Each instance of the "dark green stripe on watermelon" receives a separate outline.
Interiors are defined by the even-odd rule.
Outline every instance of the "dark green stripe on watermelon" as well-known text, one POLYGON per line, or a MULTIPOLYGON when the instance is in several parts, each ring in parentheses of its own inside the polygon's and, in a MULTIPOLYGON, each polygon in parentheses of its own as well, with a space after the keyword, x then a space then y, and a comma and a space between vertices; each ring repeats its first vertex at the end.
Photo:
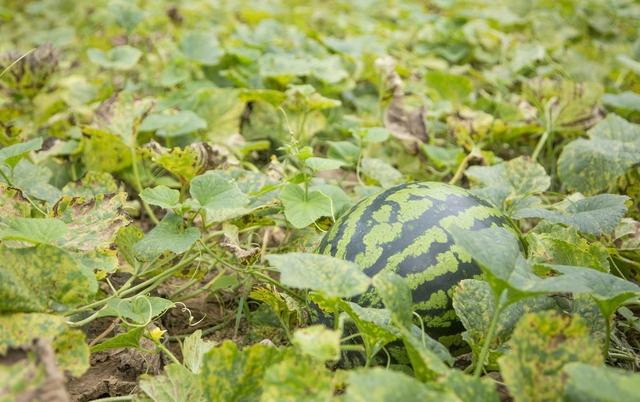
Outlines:
MULTIPOLYGON (((386 270, 394 272, 407 279, 413 293, 414 309, 422 316, 429 334, 441 340, 459 333, 463 328, 455 316, 451 300, 453 289, 463 279, 478 277, 481 273, 480 268, 456 245, 446 228, 455 225, 472 231, 494 226, 508 226, 507 220, 498 210, 464 189, 441 183, 410 183, 391 188, 379 194, 364 199, 338 220, 320 243, 319 252, 356 262, 369 277, 386 270)), ((356 300, 360 305, 381 307, 381 303, 375 292, 369 291, 356 300)))

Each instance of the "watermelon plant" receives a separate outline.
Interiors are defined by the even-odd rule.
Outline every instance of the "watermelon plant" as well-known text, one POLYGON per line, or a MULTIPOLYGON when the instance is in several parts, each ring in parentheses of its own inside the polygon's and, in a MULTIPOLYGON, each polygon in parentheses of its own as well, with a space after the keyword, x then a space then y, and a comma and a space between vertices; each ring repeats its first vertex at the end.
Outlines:
POLYGON ((634 401, 640 394, 640 7, 630 0, 437 0, 304 2, 295 0, 246 1, 4 0, 0 10, 0 401, 30 400, 177 401, 634 401))

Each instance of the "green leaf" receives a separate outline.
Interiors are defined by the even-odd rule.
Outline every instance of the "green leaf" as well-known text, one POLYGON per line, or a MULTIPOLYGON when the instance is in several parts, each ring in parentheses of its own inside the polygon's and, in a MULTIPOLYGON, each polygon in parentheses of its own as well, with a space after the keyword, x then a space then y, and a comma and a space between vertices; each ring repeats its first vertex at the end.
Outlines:
POLYGON ((423 383, 403 373, 395 371, 378 368, 371 369, 362 369, 349 372, 347 380, 347 389, 343 398, 343 402, 385 402, 389 401, 420 402, 428 401, 459 402, 455 395, 438 391, 423 383))
POLYGON ((354 131, 354 136, 357 140, 361 140, 366 143, 380 143, 386 141, 390 136, 390 132, 386 128, 382 127, 370 127, 368 128, 362 128, 354 131))
POLYGON ((440 100, 449 101, 454 104, 463 104, 470 99, 469 97, 473 90, 473 82, 467 77, 442 71, 430 71, 425 74, 425 79, 427 86, 436 96, 440 100))
POLYGON ((515 268, 517 259, 521 257, 521 253, 518 241, 512 231, 502 228, 490 228, 474 231, 464 230, 457 227, 452 227, 448 229, 454 238, 456 243, 470 254, 480 265, 483 270, 489 274, 489 283, 498 281, 508 283, 515 268))
MULTIPOLYGON (((636 296, 640 295, 640 287, 632 282, 620 278, 610 274, 601 272, 591 268, 556 265, 547 265, 554 270, 564 275, 546 280, 539 287, 544 288, 546 282, 553 283, 554 279, 564 280, 570 284, 565 287, 565 291, 576 293, 587 293, 596 300, 604 316, 608 317, 624 302, 636 296)), ((557 289, 550 289, 551 292, 557 289)))
POLYGON ((308 358, 291 355, 266 369, 264 377, 263 392, 259 401, 264 402, 295 402, 299 401, 304 402, 329 401, 333 399, 332 373, 325 368, 323 363, 312 360, 308 358))
POLYGON ((38 150, 42 148, 43 138, 36 138, 29 141, 12 145, 4 148, 0 149, 0 165, 5 164, 10 167, 14 167, 19 160, 26 154, 32 151, 38 150))
POLYGON ((192 31, 186 33, 181 41, 180 48, 186 57, 203 65, 213 65, 218 64, 223 53, 217 38, 214 33, 199 31, 192 31))
POLYGON ((112 133, 94 128, 85 127, 82 132, 86 135, 82 137, 83 151, 83 160, 88 169, 94 171, 98 171, 110 173, 119 171, 128 167, 131 165, 131 152, 124 142, 122 137, 112 133))
POLYGON ((402 174, 396 169, 388 163, 380 159, 366 157, 362 159, 361 171, 362 173, 378 182, 381 186, 386 188, 399 183, 402 178, 402 174))
POLYGON ((327 154, 329 158, 341 160, 345 161, 349 165, 355 165, 359 158, 360 152, 360 148, 356 145, 351 142, 345 141, 328 141, 329 148, 327 154))
MULTIPOLYGON (((496 304, 490 287, 487 282, 473 279, 465 279, 460 282, 453 292, 453 306, 459 319, 463 324, 466 330, 463 334, 463 338, 470 346, 477 359, 480 349, 488 334, 490 322, 496 308, 496 304)), ((497 325, 491 345, 494 349, 508 339, 517 322, 525 313, 537 311, 553 307, 554 301, 547 297, 542 296, 535 298, 530 298, 513 303, 506 307, 500 314, 497 325)))
POLYGON ((59 245, 65 248, 87 252, 91 252, 100 249, 107 250, 111 248, 117 232, 130 223, 130 218, 123 212, 127 197, 125 193, 116 193, 107 195, 100 195, 93 199, 86 200, 81 198, 63 199, 56 206, 56 217, 62 220, 66 223, 68 230, 59 245))
POLYGON ((0 229, 0 240, 18 240, 37 244, 41 243, 46 244, 56 244, 67 233, 68 229, 64 222, 58 219, 46 218, 14 218, 6 221, 6 227, 0 229))
POLYGON ((268 262, 280 272, 280 281, 283 285, 300 289, 309 289, 318 291, 329 297, 351 297, 362 293, 367 290, 371 282, 368 276, 361 272, 359 268, 355 263, 324 255, 294 252, 285 254, 267 256, 268 262))
POLYGON ((640 394, 640 375, 612 367, 604 366, 596 367, 586 364, 578 362, 575 362, 565 365, 563 371, 568 377, 564 395, 566 401, 571 402, 580 402, 584 401, 601 402, 632 401, 637 401, 640 394))
POLYGON ((164 298, 140 295, 128 299, 122 299, 118 297, 109 300, 105 307, 98 312, 98 317, 114 316, 120 318, 124 321, 131 321, 137 325, 144 325, 149 324, 152 320, 176 305, 173 302, 164 298))
POLYGON ((603 103, 607 106, 613 108, 636 112, 640 111, 640 95, 636 93, 630 91, 626 91, 618 94, 604 94, 602 98, 603 103))
POLYGON ((596 235, 610 232, 614 230, 627 210, 625 203, 629 198, 628 196, 609 194, 602 194, 590 197, 571 202, 564 211, 555 211, 538 208, 526 208, 518 210, 514 215, 515 219, 532 218, 541 218, 553 223, 560 223, 571 226, 576 227, 579 231, 596 235))
POLYGON ((155 131, 158 136, 165 138, 170 138, 177 137, 207 128, 207 122, 192 111, 184 110, 169 114, 162 114, 158 113, 147 116, 138 129, 142 131, 155 131))
POLYGON ((327 329, 324 325, 314 325, 309 327, 299 329, 294 332, 292 344, 298 348, 300 352, 322 362, 329 361, 336 361, 340 359, 340 332, 327 329))
POLYGON ((526 157, 519 157, 506 162, 501 163, 491 166, 471 166, 466 170, 465 175, 473 181, 480 183, 484 186, 482 195, 490 192, 497 195, 489 198, 498 208, 506 208, 505 202, 511 202, 535 194, 539 194, 547 190, 551 183, 551 179, 547 174, 543 166, 532 160, 526 157))
POLYGON ((14 249, 4 246, 0 246, 0 312, 32 312, 47 311, 60 304, 72 306, 85 302, 97 291, 97 282, 92 272, 81 267, 71 255, 59 248, 47 245, 40 245, 35 247, 14 249))
MULTIPOLYGON (((13 187, 17 188, 28 195, 37 199, 45 201, 52 206, 61 196, 60 190, 49 183, 52 173, 49 169, 43 166, 37 166, 25 159, 21 159, 16 165, 10 175, 13 187)), ((0 175, 0 182, 4 179, 0 175)))
POLYGON ((132 329, 128 331, 117 335, 103 342, 97 344, 91 347, 91 353, 94 353, 102 351, 111 349, 124 348, 140 348, 140 340, 145 331, 145 327, 138 327, 132 329))
POLYGON ((179 207, 180 192, 163 185, 152 188, 145 188, 140 194, 140 198, 150 205, 156 205, 166 209, 174 209, 179 207))
POLYGON ((219 346, 210 350, 205 356, 200 376, 206 398, 211 401, 242 402, 258 401, 262 392, 264 374, 268 367, 282 360, 285 353, 275 348, 260 344, 256 344, 239 351, 237 346, 234 342, 227 340, 219 346))
POLYGON ((306 165, 311 168, 315 171, 323 171, 334 170, 346 165, 346 163, 342 161, 334 159, 323 158, 317 157, 311 157, 305 160, 306 165))
POLYGON ((558 160, 558 174, 563 183, 572 189, 590 194, 596 193, 609 187, 633 165, 640 162, 640 125, 631 123, 614 114, 610 114, 588 132, 590 139, 578 139, 565 146, 558 160))
POLYGON ((105 51, 98 49, 92 48, 87 51, 87 55, 90 61, 102 67, 111 69, 122 70, 128 70, 135 67, 142 55, 141 51, 128 45, 115 47, 107 51, 105 51))
POLYGON ((443 360, 451 364, 453 360, 446 347, 431 338, 420 330, 411 330, 404 327, 399 328, 400 335, 410 360, 415 376, 421 380, 427 382, 446 375, 450 370, 443 360))
POLYGON ((458 397, 460 401, 469 401, 498 402, 500 399, 496 389, 495 383, 492 379, 484 377, 482 378, 477 378, 464 374, 459 370, 451 370, 446 378, 441 382, 445 387, 449 389, 458 397))
POLYGON ((193 333, 185 338, 182 346, 183 364, 194 373, 198 374, 201 368, 204 355, 215 346, 215 342, 202 340, 202 330, 197 330, 193 333))
MULTIPOLYGON (((529 249, 530 259, 535 262, 551 263, 560 265, 581 266, 597 269, 603 272, 609 272, 609 254, 605 245, 599 242, 589 242, 578 235, 576 230, 572 228, 562 228, 562 230, 554 230, 553 232, 539 233, 535 233, 531 232, 527 234, 527 242, 529 249)), ((559 226, 552 226, 556 228, 559 226)))
POLYGON ((154 402, 205 402, 204 393, 198 377, 183 366, 178 364, 173 363, 166 366, 163 375, 156 376, 142 375, 139 382, 140 389, 154 402))
POLYGON ((294 184, 287 184, 281 191, 279 197, 283 204, 286 219, 296 228, 303 228, 313 223, 319 218, 323 216, 333 216, 333 210, 331 198, 319 191, 310 191, 305 195, 304 189, 298 185, 294 184))
POLYGON ((516 395, 519 400, 536 401, 556 400, 563 392, 565 379, 562 370, 564 365, 573 362, 581 362, 593 365, 602 364, 602 354, 598 345, 592 341, 588 334, 588 330, 581 318, 576 316, 572 317, 562 316, 552 311, 525 315, 518 323, 509 344, 510 351, 498 360, 504 380, 510 391, 511 395, 516 395))
POLYGON ((89 361, 90 355, 89 347, 86 342, 85 335, 81 330, 66 330, 54 339, 52 346, 56 354, 56 358, 58 365, 68 371, 73 377, 79 377, 89 369, 90 365, 89 361))
POLYGON ((56 362, 62 369, 67 370, 74 376, 81 376, 89 367, 89 348, 85 341, 85 336, 81 331, 67 328, 64 317, 53 315, 36 313, 32 314, 17 313, 0 315, 0 356, 4 355, 9 348, 28 348, 35 339, 45 339, 51 343, 56 356, 56 362))
POLYGON ((384 271, 372 277, 372 283, 376 289, 376 293, 381 297, 386 308, 391 311, 393 317, 397 324, 409 328, 412 322, 413 304, 411 291, 405 279, 392 272, 384 272, 384 271))
POLYGON ((168 214, 157 226, 145 235, 143 239, 136 243, 133 248, 134 251, 137 255, 147 259, 151 259, 165 252, 169 251, 178 254, 182 254, 191 248, 196 241, 200 238, 201 234, 197 228, 193 227, 183 228, 184 223, 182 218, 173 214, 168 214))
POLYGON ((243 215, 249 212, 249 209, 244 207, 249 203, 249 198, 241 191, 236 183, 226 178, 221 174, 217 172, 209 172, 202 175, 195 177, 191 180, 190 194, 194 202, 190 205, 195 209, 202 208, 207 211, 207 222, 217 222, 226 220, 243 215))
POLYGON ((342 188, 336 185, 328 184, 314 184, 309 187, 309 190, 314 191, 319 191, 324 194, 331 198, 334 216, 338 217, 353 205, 353 201, 342 188))

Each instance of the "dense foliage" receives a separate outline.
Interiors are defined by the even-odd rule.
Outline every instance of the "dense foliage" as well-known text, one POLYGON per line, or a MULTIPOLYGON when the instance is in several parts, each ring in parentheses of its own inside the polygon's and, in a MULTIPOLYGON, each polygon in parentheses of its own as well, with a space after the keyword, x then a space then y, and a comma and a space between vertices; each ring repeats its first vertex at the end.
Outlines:
POLYGON ((498 401, 634 401, 640 396, 640 211, 640 4, 632 0, 536 0, 330 1, 4 0, 0 9, 0 401, 110 398, 160 401, 498 401), (359 200, 404 182, 444 182, 466 188, 501 212, 513 230, 496 225, 471 230, 463 225, 448 226, 458 256, 479 265, 483 278, 465 279, 445 292, 463 328, 464 349, 451 350, 425 333, 425 317, 413 313, 411 280, 386 270, 368 277, 359 263, 317 253, 323 234, 359 200), (381 303, 365 306, 353 301, 373 287, 381 303))

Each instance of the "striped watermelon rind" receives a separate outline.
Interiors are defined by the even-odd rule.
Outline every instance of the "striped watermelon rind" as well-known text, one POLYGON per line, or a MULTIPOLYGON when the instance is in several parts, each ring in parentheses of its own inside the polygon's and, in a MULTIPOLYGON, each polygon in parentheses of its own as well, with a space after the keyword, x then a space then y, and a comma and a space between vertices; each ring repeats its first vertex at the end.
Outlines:
MULTIPOLYGON (((369 277, 383 271, 392 271, 405 278, 413 292, 414 309, 423 319, 427 333, 446 344, 459 343, 459 334, 463 329, 452 306, 453 289, 461 280, 481 277, 481 269, 454 241, 447 229, 454 225, 471 231, 496 226, 509 227, 508 221, 500 211, 463 188, 436 182, 404 184, 390 188, 379 194, 365 198, 339 219, 324 237, 319 247, 318 252, 356 262, 369 277)), ((364 306, 382 307, 381 301, 372 289, 355 301, 364 306)))

